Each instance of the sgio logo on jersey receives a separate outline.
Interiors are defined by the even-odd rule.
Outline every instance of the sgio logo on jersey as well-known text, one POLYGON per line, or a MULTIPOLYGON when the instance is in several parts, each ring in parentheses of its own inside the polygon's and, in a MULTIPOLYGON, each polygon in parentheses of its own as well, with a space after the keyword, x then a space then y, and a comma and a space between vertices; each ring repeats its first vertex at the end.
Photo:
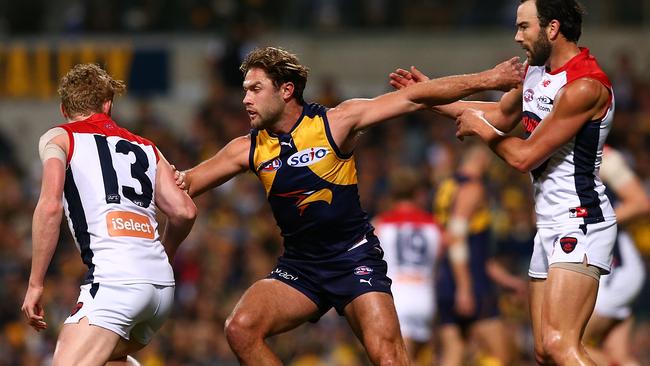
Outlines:
POLYGON ((311 165, 323 159, 328 153, 328 149, 323 147, 313 147, 311 148, 305 149, 297 152, 291 155, 288 159, 288 165, 292 167, 302 167, 311 165))
POLYGON ((131 212, 121 211, 112 211, 107 214, 106 219, 108 234, 113 237, 120 236, 136 237, 141 238, 154 239, 154 230, 148 217, 131 212))

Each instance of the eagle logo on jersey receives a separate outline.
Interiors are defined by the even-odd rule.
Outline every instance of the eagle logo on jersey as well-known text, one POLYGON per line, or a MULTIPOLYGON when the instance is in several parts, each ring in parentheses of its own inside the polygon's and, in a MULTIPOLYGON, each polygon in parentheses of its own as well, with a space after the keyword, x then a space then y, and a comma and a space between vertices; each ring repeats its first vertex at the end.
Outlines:
POLYGON ((566 254, 570 253, 574 250, 577 245, 578 241, 575 237, 564 237, 559 240, 560 245, 562 249, 566 254))
POLYGON ((280 194, 276 194, 277 196, 284 197, 295 198, 297 199, 296 206, 301 216, 306 208, 312 203, 319 201, 327 202, 326 203, 331 205, 333 194, 330 189, 325 188, 315 191, 302 190, 286 193, 280 194))

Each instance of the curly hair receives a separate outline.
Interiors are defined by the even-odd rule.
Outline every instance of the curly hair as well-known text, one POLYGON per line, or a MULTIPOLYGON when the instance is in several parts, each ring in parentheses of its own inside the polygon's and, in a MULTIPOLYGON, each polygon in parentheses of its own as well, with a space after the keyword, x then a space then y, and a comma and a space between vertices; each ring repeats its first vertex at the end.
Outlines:
POLYGON ((290 82, 294 83, 294 96, 298 102, 303 103, 304 101, 303 94, 306 84, 309 69, 305 66, 301 65, 297 56, 281 48, 269 47, 258 48, 249 53, 241 65, 240 69, 244 75, 252 68, 259 68, 264 70, 277 88, 283 83, 290 82))
POLYGON ((126 90, 126 85, 124 81, 114 79, 104 70, 97 64, 76 64, 66 75, 61 78, 58 88, 58 94, 60 95, 63 108, 68 115, 72 117, 85 115, 102 112, 102 105, 107 101, 112 100, 114 96, 123 94, 126 90))

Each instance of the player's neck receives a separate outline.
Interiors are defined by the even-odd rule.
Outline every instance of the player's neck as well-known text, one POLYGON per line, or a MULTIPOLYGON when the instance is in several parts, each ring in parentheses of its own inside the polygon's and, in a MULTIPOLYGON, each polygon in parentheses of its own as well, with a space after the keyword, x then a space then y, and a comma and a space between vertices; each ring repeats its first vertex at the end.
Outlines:
POLYGON ((73 117, 68 117, 67 119, 68 123, 71 123, 85 120, 96 114, 100 113, 98 112, 93 112, 93 113, 81 115, 76 115, 73 117))
POLYGON ((285 109, 280 118, 273 126, 270 130, 276 134, 284 134, 290 132, 302 114, 303 109, 303 105, 298 103, 296 100, 292 100, 286 105, 285 109))
POLYGON ((557 70, 563 66, 573 58, 581 52, 577 44, 573 42, 563 41, 557 41, 553 46, 553 50, 547 62, 547 68, 551 71, 557 70))

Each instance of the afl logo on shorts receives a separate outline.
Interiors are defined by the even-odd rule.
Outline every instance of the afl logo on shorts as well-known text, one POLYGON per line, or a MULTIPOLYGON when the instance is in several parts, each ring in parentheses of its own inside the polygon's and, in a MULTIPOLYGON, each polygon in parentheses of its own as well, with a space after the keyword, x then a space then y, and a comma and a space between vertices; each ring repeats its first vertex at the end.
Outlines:
POLYGON ((369 274, 373 272, 373 269, 369 267, 365 266, 359 266, 354 269, 354 274, 357 275, 362 276, 360 275, 365 275, 369 274))
POLYGON ((314 147, 306 149, 297 152, 290 156, 287 160, 289 166, 294 167, 302 167, 311 165, 316 163, 324 158, 328 153, 327 148, 321 147, 314 147))
POLYGON ((73 308, 70 314, 70 316, 74 316, 83 306, 83 302, 78 302, 73 308))
POLYGON ((572 252, 575 248, 578 242, 576 238, 572 237, 564 237, 559 240, 559 242, 561 247, 564 252, 568 254, 572 252))

